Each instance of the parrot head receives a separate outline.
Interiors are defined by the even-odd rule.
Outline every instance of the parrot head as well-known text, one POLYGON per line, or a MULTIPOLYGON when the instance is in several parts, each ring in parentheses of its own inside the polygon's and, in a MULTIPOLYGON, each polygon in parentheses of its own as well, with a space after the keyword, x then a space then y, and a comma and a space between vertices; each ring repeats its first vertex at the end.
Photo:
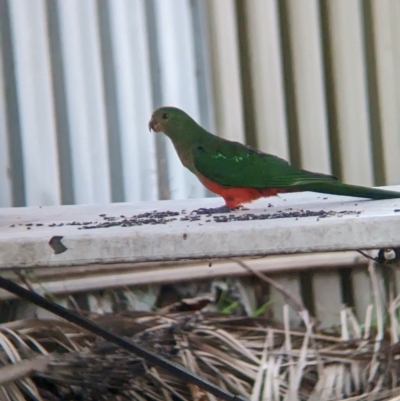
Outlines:
POLYGON ((149 131, 153 130, 155 132, 163 132, 166 134, 170 131, 179 129, 186 125, 187 123, 194 122, 189 115, 188 115, 183 111, 177 108, 173 107, 161 107, 153 112, 152 116, 148 124, 149 131))

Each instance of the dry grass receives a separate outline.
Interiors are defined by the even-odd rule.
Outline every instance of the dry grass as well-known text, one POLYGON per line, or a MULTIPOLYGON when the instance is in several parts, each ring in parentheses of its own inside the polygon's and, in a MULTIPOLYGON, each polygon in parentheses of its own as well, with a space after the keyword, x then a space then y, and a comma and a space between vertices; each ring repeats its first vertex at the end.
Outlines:
MULTIPOLYGON (((293 331, 289 324, 289 306, 284 306, 284 322, 279 324, 263 318, 231 317, 224 314, 196 312, 167 312, 160 313, 126 312, 112 315, 92 316, 98 323, 119 334, 127 336, 235 394, 239 394, 250 400, 308 400, 317 401, 340 400, 398 400, 400 396, 400 354, 398 313, 400 297, 393 298, 388 307, 382 301, 375 278, 374 268, 371 262, 370 271, 376 301, 369 307, 365 322, 358 322, 350 308, 341 310, 341 328, 339 332, 321 332, 301 310, 305 324, 302 330, 293 331)), ((51 320, 23 320, 0 325, 0 400, 184 400, 213 400, 195 386, 189 386, 178 378, 147 365, 138 358, 104 342, 68 323, 51 320)))

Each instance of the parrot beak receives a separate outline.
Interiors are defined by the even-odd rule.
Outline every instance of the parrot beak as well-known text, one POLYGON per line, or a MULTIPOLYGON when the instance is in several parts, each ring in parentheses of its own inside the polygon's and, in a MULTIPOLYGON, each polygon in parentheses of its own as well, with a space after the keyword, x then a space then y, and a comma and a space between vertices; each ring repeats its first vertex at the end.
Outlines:
POLYGON ((155 132, 160 132, 161 130, 161 126, 158 122, 154 117, 152 117, 149 122, 148 125, 149 131, 153 130, 155 132))
POLYGON ((154 124, 155 122, 153 118, 151 118, 148 124, 149 132, 151 132, 154 128, 154 124))

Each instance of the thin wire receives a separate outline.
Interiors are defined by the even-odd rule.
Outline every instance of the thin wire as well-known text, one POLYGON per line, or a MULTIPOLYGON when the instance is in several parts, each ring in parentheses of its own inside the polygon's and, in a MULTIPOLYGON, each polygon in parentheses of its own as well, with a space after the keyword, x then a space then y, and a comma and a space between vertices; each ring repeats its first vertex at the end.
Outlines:
POLYGON ((227 392, 208 381, 203 379, 180 366, 156 354, 129 340, 105 330, 95 323, 55 303, 32 291, 28 290, 13 282, 0 276, 0 287, 11 293, 48 311, 100 337, 142 358, 151 365, 159 367, 190 383, 197 385, 199 388, 212 394, 219 399, 229 401, 246 401, 246 399, 239 395, 234 395, 227 392))

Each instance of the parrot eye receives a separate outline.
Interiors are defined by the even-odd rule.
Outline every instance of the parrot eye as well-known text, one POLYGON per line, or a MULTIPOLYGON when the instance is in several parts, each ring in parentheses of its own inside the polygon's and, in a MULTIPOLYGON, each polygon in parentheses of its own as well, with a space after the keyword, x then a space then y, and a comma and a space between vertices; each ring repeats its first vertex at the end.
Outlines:
POLYGON ((165 120, 167 120, 169 116, 167 113, 163 113, 162 115, 162 119, 165 120))

